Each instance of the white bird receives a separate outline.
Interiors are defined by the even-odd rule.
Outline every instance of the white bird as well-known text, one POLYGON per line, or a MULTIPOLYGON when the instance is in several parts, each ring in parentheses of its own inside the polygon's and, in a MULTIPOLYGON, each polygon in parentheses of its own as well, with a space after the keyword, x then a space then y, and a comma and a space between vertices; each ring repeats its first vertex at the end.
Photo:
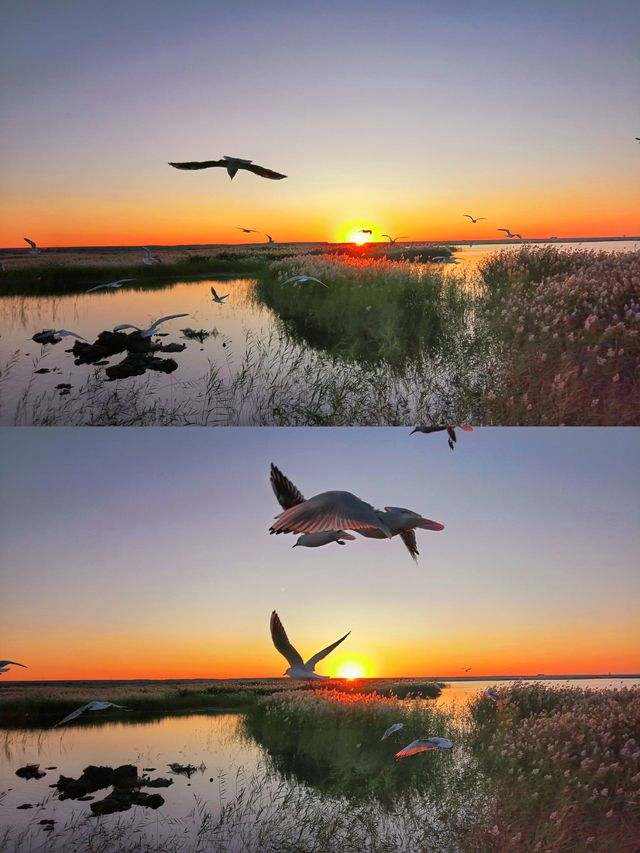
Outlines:
POLYGON ((116 289, 122 287, 123 284, 128 282, 135 281, 135 278, 127 278, 103 284, 100 284, 86 291, 86 293, 90 293, 100 289, 109 288, 116 289))
POLYGON ((464 214, 463 217, 469 218, 474 224, 481 220, 486 220, 486 217, 474 217, 468 214, 464 214))
POLYGON ((340 545, 344 545, 346 540, 355 540, 356 537, 344 531, 339 530, 335 531, 327 531, 318 533, 306 534, 301 535, 292 547, 294 548, 298 546, 309 547, 313 548, 318 547, 335 542, 340 545))
POLYGON ((391 533, 380 517, 380 513, 372 506, 349 492, 343 491, 332 491, 321 493, 306 501, 297 488, 271 463, 271 482, 274 492, 284 511, 277 516, 269 531, 271 534, 292 533, 317 533, 329 531, 355 530, 372 528, 380 530, 384 536, 391 538, 391 533))
POLYGON ((220 304, 224 304, 224 300, 228 297, 229 293, 223 296, 219 296, 213 286, 211 286, 212 301, 220 304))
POLYGON ((276 611, 272 611, 270 622, 270 628, 272 640, 275 647, 286 659, 289 665, 283 674, 297 680, 324 680, 330 677, 318 675, 314 671, 316 665, 349 636, 350 632, 311 657, 308 661, 304 662, 300 654, 291 644, 276 611))
POLYGON ((222 160, 179 162, 172 162, 168 163, 175 168, 183 170, 199 170, 217 167, 221 167, 226 169, 231 180, 236 174, 240 170, 244 170, 249 171, 261 177, 276 180, 285 179, 287 176, 269 169, 253 164, 253 161, 225 155, 222 160))
MULTIPOLYGON (((364 525, 356 529, 359 534, 367 538, 383 539, 399 535, 415 562, 418 553, 415 532, 417 528, 439 531, 445 528, 442 524, 425 518, 410 510, 394 507, 385 507, 384 511, 374 510, 378 525, 364 525)), ((270 477, 271 485, 277 500, 286 512, 308 503, 298 488, 272 463, 270 477)), ((330 529, 325 531, 340 538, 347 538, 342 529, 330 529)), ((329 537, 326 542, 318 542, 314 547, 337 540, 329 537)), ((304 544, 298 540, 299 544, 304 544)))
POLYGON ((406 239, 406 237, 400 237, 392 238, 389 234, 385 234, 380 235, 383 237, 387 237, 389 241, 389 245, 396 245, 398 240, 402 239, 406 239))
POLYGON ((296 285, 301 284, 308 282, 313 282, 318 283, 326 288, 329 286, 317 278, 312 276, 304 275, 296 275, 289 278, 282 282, 282 284, 296 283, 296 285))
POLYGON ((454 447, 457 440, 455 429, 459 428, 467 432, 472 432, 473 430, 472 426, 463 425, 459 427, 449 425, 447 426, 417 426, 411 431, 410 435, 411 435, 417 432, 427 434, 446 430, 448 434, 448 444, 451 450, 454 450, 454 447))
POLYGON ((26 665, 10 660, 0 660, 0 673, 8 672, 11 666, 19 666, 27 669, 26 665))
POLYGON ((404 723, 394 723, 390 727, 386 729, 381 739, 381 742, 388 738, 391 735, 400 730, 404 728, 404 723))
POLYGON ((436 256, 430 260, 434 263, 456 264, 460 261, 452 256, 436 256))
POLYGON ((153 255, 150 250, 146 247, 141 247, 145 253, 143 260, 144 264, 151 266, 155 264, 161 264, 162 262, 161 258, 157 255, 153 255))
POLYGON ((56 727, 76 718, 85 712, 91 712, 105 710, 111 707, 129 711, 130 710, 120 705, 106 701, 92 701, 75 710, 53 726, 56 727))
POLYGON ((142 329, 132 324, 127 323, 118 325, 113 328, 113 333, 129 328, 137 330, 140 334, 142 338, 150 338, 154 333, 159 325, 170 320, 182 317, 191 316, 186 313, 180 313, 182 314, 168 315, 163 317, 155 321, 151 326, 146 329, 142 329))
POLYGON ((272 236, 268 234, 265 231, 265 235, 267 238, 267 243, 270 244, 275 244, 275 241, 272 236))
POLYGON ((36 256, 39 252, 39 250, 36 243, 30 239, 25 237, 24 240, 26 242, 32 247, 27 251, 29 255, 36 256))
POLYGON ((508 238, 516 238, 523 239, 521 234, 517 233, 513 233, 507 228, 499 228, 497 230, 505 233, 508 238))
POLYGON ((434 737, 426 739, 416 739, 397 753, 395 757, 399 760, 418 753, 426 751, 430 751, 436 749, 451 749, 453 746, 453 742, 445 738, 439 737, 434 737))

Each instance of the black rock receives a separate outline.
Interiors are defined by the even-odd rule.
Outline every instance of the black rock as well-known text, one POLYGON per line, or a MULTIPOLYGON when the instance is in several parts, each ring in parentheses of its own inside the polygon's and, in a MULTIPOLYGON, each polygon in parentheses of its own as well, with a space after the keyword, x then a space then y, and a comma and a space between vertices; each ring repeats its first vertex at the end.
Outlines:
POLYGON ((175 371, 179 367, 176 361, 172 359, 167 359, 151 358, 147 368, 169 374, 175 371))
POLYGON ((57 769, 57 766, 48 766, 50 767, 46 767, 45 770, 52 770, 57 769))
POLYGON ((124 806, 116 800, 109 797, 102 800, 91 803, 90 808, 93 815, 98 816, 104 815, 126 810, 130 808, 130 804, 124 806))
POLYGON ((39 369, 34 371, 35 374, 46 374, 51 372, 51 370, 47 368, 41 368, 39 369))
POLYGON ((144 773, 145 772, 152 772, 156 770, 156 768, 154 767, 147 767, 143 768, 144 773))
POLYGON ((25 809, 30 809, 34 807, 32 804, 30 804, 26 803, 28 804, 23 804, 16 807, 18 809, 24 810, 25 809))
POLYGON ((54 387, 59 390, 66 389, 71 389, 73 386, 71 384, 63 383, 60 383, 54 387))
POLYGON ((148 794, 141 792, 137 792, 134 798, 134 804, 149 808, 156 809, 163 805, 165 801, 161 795, 157 794, 148 794))
POLYGON ((45 772, 40 770, 39 764, 29 764, 18 769, 15 775, 21 778, 30 779, 39 779, 47 775, 45 772))
POLYGON ((61 396, 70 395, 70 390, 66 389, 59 392, 59 396, 61 396))
POLYGON ((168 787, 173 784, 173 780, 164 778, 159 778, 152 780, 146 780, 142 782, 143 786, 153 788, 157 788, 168 787))
POLYGON ((39 821, 40 826, 41 825, 47 826, 51 826, 55 825, 56 820, 52 819, 43 819, 39 821))
POLYGON ((88 783, 96 790, 103 788, 115 783, 114 778, 117 771, 108 766, 101 766, 89 765, 84 769, 79 781, 84 781, 88 783))
POLYGON ((90 801, 94 800, 96 798, 92 795, 84 795, 86 796, 76 797, 77 801, 81 802, 90 801))
POLYGON ((166 353, 175 353, 184 351, 186 348, 186 344, 174 343, 169 344, 160 346, 157 350, 166 353))
POLYGON ((133 765, 123 765, 113 769, 113 780, 112 784, 117 788, 134 788, 138 783, 138 769, 133 765))

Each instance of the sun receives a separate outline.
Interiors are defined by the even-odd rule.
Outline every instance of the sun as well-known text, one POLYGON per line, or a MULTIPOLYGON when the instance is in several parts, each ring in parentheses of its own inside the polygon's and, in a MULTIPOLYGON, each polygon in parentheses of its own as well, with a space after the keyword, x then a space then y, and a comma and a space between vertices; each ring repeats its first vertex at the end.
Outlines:
POLYGON ((366 243, 371 242, 372 238, 372 235, 362 233, 360 229, 350 231, 347 237, 345 242, 349 242, 354 243, 357 245, 363 245, 366 243))
POLYGON ((366 672, 363 664, 356 661, 346 661, 339 665, 336 671, 336 677, 351 680, 365 677, 366 672))

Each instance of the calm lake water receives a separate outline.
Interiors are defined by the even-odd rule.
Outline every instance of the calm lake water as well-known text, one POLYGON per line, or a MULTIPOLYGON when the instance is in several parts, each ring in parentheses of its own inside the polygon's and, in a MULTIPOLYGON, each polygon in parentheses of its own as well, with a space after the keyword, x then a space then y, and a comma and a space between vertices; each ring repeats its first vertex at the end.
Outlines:
MULTIPOLYGON (((85 365, 76 366, 69 350, 75 339, 66 336, 59 344, 42 346, 30 340, 34 333, 48 328, 73 330, 92 342, 100 332, 123 322, 143 327, 164 315, 185 313, 190 316, 168 322, 159 330, 165 334, 157 342, 186 344, 185 351, 160 356, 176 360, 178 368, 171 374, 148 371, 144 376, 118 380, 118 385, 127 390, 144 389, 144 401, 159 399, 168 410, 187 398, 191 402, 183 418, 189 422, 202 422, 200 402, 211 368, 218 368, 225 383, 237 375, 250 341, 265 341, 262 363, 265 369, 287 347, 290 361, 298 360, 315 375, 329 376, 345 365, 336 363, 335 354, 342 349, 338 340, 325 347, 291 334, 290 328, 269 308, 255 299, 255 279, 227 277, 194 280, 170 281, 139 289, 127 285, 116 291, 50 296, 0 295, 0 366, 3 376, 0 386, 0 425, 31 424, 35 414, 83 407, 83 385, 92 377, 104 377, 104 367, 85 365), (204 340, 186 340, 181 330, 187 327, 212 333, 204 340), (229 293, 224 306, 211 301, 210 290, 212 283, 220 294, 229 293), (55 387, 60 384, 72 385, 67 394, 55 387)), ((462 247, 458 254, 461 264, 445 267, 447 275, 466 273, 472 275, 479 261, 502 248, 517 248, 516 244, 499 245, 462 247)), ((243 411, 238 399, 229 403, 231 412, 209 414, 209 422, 245 424, 253 422, 251 412, 243 411)), ((619 251, 634 250, 636 243, 567 244, 567 248, 619 251)), ((365 366, 357 360, 350 361, 351 375, 368 381, 365 366)), ((109 365, 122 361, 124 353, 109 358, 109 365)), ((268 386, 270 380, 263 377, 262 384, 268 386)))
MULTIPOLYGON (((245 790, 243 821, 249 826, 260 809, 268 810, 290 795, 319 796, 307 780, 298 782, 294 776, 282 777, 265 749, 245 733, 242 715, 234 713, 199 713, 167 717, 149 722, 110 722, 102 724, 97 720, 64 728, 29 731, 0 729, 0 822, 11 838, 20 838, 17 846, 6 846, 6 850, 32 850, 46 840, 46 850, 71 849, 72 839, 79 840, 98 826, 110 831, 126 825, 127 838, 173 839, 182 844, 193 845, 205 811, 217 820, 225 803, 233 801, 241 790, 245 790), (156 811, 135 806, 129 811, 96 819, 90 816, 90 803, 73 800, 59 801, 54 785, 60 774, 77 778, 88 764, 115 766, 132 763, 152 779, 161 777, 174 779, 170 788, 144 789, 150 793, 160 793, 166 802, 156 811), (38 763, 47 773, 42 779, 23 780, 14 771, 28 763, 38 763), (191 777, 172 773, 167 765, 174 762, 199 768, 191 777), (56 820, 54 832, 46 833, 39 823, 43 818, 56 820), (18 806, 29 803, 35 808, 20 810, 18 806)), ((444 690, 438 704, 463 708, 470 698, 490 685, 507 682, 454 682, 444 690)), ((639 685, 640 679, 611 679, 548 680, 546 684, 601 688, 639 685)), ((111 788, 95 791, 95 800, 103 799, 111 788)), ((321 797, 324 808, 332 808, 331 798, 321 797)), ((225 849, 243 849, 241 841, 225 849)))

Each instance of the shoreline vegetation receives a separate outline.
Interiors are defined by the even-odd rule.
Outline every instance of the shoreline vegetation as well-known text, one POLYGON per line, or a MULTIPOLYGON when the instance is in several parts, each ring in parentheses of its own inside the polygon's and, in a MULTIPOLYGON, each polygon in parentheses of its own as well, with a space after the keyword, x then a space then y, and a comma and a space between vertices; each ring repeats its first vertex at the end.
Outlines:
MULTIPOLYGON (((161 853, 178 853, 188 830, 194 850, 321 851, 431 850, 438 853, 509 853, 524 850, 545 853, 633 853, 640 833, 640 687, 594 689, 522 682, 497 687, 498 703, 480 692, 462 712, 409 696, 403 699, 348 688, 333 681, 316 689, 287 688, 256 695, 244 711, 240 731, 264 750, 265 760, 247 777, 239 767, 234 779, 219 775, 220 803, 201 802, 175 835, 167 825, 144 849, 161 853), (447 737, 455 743, 451 752, 438 750, 395 762, 394 752, 415 737, 447 737), (402 733, 381 741, 381 733, 396 721, 405 724, 402 733)), ((64 842, 80 852, 123 853, 140 849, 132 817, 115 822, 82 820, 65 825, 64 842)), ((6 849, 18 850, 21 840, 5 835, 6 849)))
MULTIPOLYGON (((256 278, 253 300, 276 316, 276 330, 258 335, 248 330, 237 344, 237 358, 228 347, 225 364, 212 364, 199 380, 176 382, 171 400, 158 393, 158 381, 108 383, 96 370, 69 397, 49 397, 27 387, 12 418, 16 425, 290 425, 412 425, 423 422, 487 425, 640 425, 640 252, 614 253, 523 244, 519 248, 499 251, 481 261, 475 273, 427 262, 435 255, 451 255, 456 247, 362 247, 328 253, 324 247, 311 252, 277 250, 220 252, 211 256, 195 255, 172 266, 118 267, 119 274, 136 276, 135 289, 171 286, 171 282, 230 274, 256 278), (303 272, 328 283, 328 289, 284 284, 284 280, 303 272)), ((3 273, 4 294, 76 293, 90 281, 114 275, 112 268, 35 265, 3 273)), ((10 359, 0 373, 0 389, 15 362, 10 359)))

